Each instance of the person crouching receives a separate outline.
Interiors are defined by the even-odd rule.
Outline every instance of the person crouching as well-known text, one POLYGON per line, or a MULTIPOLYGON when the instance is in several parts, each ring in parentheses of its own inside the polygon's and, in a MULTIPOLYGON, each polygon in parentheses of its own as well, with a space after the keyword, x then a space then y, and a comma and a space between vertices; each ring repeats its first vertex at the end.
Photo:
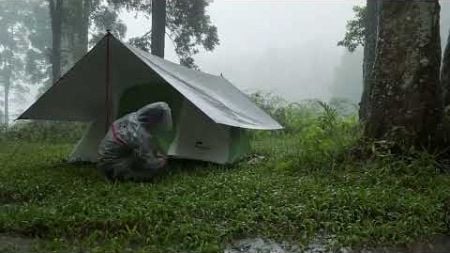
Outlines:
POLYGON ((114 180, 149 181, 159 174, 164 171, 167 163, 167 158, 163 153, 156 140, 155 135, 161 131, 170 131, 172 128, 172 119, 171 110, 167 103, 163 102, 158 102, 147 105, 135 112, 128 114, 117 120, 111 125, 108 132, 99 145, 97 168, 109 179, 114 180))

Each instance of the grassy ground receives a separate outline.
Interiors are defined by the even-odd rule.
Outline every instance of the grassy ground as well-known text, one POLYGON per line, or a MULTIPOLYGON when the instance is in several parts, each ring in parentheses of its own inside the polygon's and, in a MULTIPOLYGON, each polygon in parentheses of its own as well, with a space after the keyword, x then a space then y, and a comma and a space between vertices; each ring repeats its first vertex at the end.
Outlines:
POLYGON ((170 173, 152 183, 110 183, 104 180, 91 165, 67 165, 63 160, 71 149, 71 144, 34 143, 22 141, 9 142, 3 141, 0 146, 0 233, 28 238, 40 238, 35 246, 38 250, 73 251, 90 248, 90 252, 138 251, 147 252, 219 252, 231 240, 257 236, 303 244, 320 233, 330 235, 332 245, 367 246, 400 244, 430 238, 437 233, 446 233, 446 202, 450 195, 450 177, 436 169, 438 164, 430 154, 416 152, 406 157, 393 157, 378 145, 372 144, 372 157, 368 159, 356 159, 349 151, 360 137, 355 118, 339 118, 330 108, 321 114, 297 107, 294 118, 291 111, 278 112, 286 120, 287 129, 283 134, 258 133, 253 136, 253 152, 264 159, 248 159, 233 166, 219 166, 194 163, 184 164, 180 163, 172 164, 170 173))

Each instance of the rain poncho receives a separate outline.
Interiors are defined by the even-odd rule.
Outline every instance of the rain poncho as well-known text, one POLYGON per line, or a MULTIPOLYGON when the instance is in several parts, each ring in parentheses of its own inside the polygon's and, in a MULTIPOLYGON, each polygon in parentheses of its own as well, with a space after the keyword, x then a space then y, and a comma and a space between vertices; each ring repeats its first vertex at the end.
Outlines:
POLYGON ((151 179, 157 174, 162 171, 166 163, 166 158, 158 144, 156 136, 159 132, 170 131, 172 127, 172 122, 171 111, 168 105, 163 102, 157 102, 146 106, 135 112, 128 114, 114 122, 106 135, 99 145, 99 150, 98 167, 108 179, 115 180, 123 180, 146 181, 151 179))

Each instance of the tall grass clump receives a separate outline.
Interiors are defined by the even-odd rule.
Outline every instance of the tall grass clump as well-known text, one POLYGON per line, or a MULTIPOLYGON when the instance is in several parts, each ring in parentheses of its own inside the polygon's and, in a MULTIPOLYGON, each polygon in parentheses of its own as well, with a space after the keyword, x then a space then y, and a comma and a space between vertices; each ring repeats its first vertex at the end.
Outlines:
POLYGON ((308 100, 298 103, 289 103, 282 99, 268 94, 263 95, 259 93, 255 93, 252 97, 255 102, 275 119, 283 125, 284 129, 278 132, 258 132, 255 139, 256 149, 263 153, 271 156, 278 163, 277 167, 288 168, 296 170, 331 170, 346 159, 348 153, 361 137, 360 129, 356 114, 356 110, 348 110, 348 103, 344 101, 339 102, 334 100, 333 105, 317 100, 308 100), (279 164, 278 161, 284 161, 279 164), (262 136, 266 138, 259 138, 262 136))

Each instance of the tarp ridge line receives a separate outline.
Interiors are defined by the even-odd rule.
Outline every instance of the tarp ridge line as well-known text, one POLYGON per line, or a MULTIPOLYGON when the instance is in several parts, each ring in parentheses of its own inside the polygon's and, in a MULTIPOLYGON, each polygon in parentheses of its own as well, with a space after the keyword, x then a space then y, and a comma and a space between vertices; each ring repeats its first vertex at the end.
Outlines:
MULTIPOLYGON (((239 118, 237 113, 229 109, 224 103, 219 100, 215 99, 213 99, 207 94, 202 90, 198 88, 186 81, 177 76, 155 63, 150 59, 137 50, 133 47, 127 45, 127 49, 128 47, 133 53, 138 54, 141 56, 150 63, 152 68, 156 68, 162 71, 172 77, 181 82, 187 86, 193 89, 197 92, 203 94, 202 98, 203 97, 213 103, 225 109, 228 113, 230 115, 236 120, 241 122, 243 121, 239 118)), ((243 122, 246 124, 257 126, 255 123, 248 121, 243 122)), ((245 115, 245 117, 247 117, 251 118, 257 122, 259 121, 257 120, 256 120, 252 117, 245 115)), ((221 123, 222 122, 218 122, 214 119, 211 119, 217 123, 221 123)), ((200 107, 199 110, 203 111, 200 107)), ((209 114, 208 117, 210 117, 209 114)))

